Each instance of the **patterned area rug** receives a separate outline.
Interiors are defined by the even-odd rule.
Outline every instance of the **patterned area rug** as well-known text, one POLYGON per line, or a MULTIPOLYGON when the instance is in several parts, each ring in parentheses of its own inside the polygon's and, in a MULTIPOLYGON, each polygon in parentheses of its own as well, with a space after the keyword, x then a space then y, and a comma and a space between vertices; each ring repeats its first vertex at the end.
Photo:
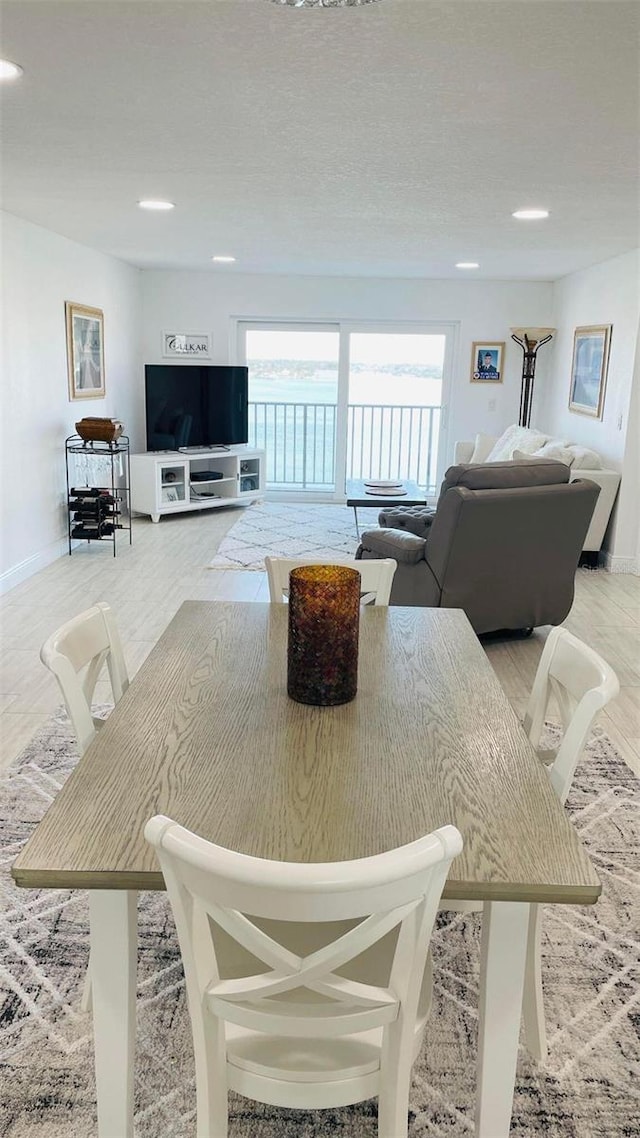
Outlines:
MULTIPOLYGON (((265 555, 285 557, 334 557, 342 560, 353 557, 358 545, 353 510, 345 506, 321 505, 310 503, 267 503, 250 506, 223 539, 209 567, 215 569, 264 570, 265 555)), ((378 506, 376 510, 364 510, 360 518, 362 528, 373 528, 377 523, 378 506)))
MULTIPOLYGON (((548 907, 544 929, 544 970, 550 1055, 546 1069, 538 1068, 520 1049, 511 1138, 629 1138, 640 1133, 639 965, 640 863, 639 783, 601 732, 591 741, 580 768, 568 806, 603 882, 603 896, 596 907, 548 907)), ((0 973, 0 1059, 4 1089, 0 1099, 0 1133, 6 1138, 93 1138, 96 1132, 91 1023, 78 1007, 88 957, 87 894, 15 889, 9 877, 9 866, 74 765, 76 752, 67 720, 59 714, 33 741, 7 774, 0 797, 3 862, 0 973)), ((174 927, 164 893, 141 895, 136 1110, 136 1138, 191 1138, 196 1131, 193 1062, 183 980, 174 927)), ((479 916, 443 916, 434 937, 435 1000, 423 1051, 414 1068, 409 1134, 413 1138, 470 1138, 473 1132, 474 1082, 477 1026, 479 916)), ((374 1138, 377 1131, 375 1100, 349 1108, 316 1112, 277 1110, 231 1094, 229 1138, 374 1138)))

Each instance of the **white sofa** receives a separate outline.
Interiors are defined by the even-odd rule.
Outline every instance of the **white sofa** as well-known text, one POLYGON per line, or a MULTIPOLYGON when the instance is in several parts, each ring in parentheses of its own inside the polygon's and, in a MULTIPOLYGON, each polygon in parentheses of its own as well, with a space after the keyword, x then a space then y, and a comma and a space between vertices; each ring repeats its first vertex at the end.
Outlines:
MULTIPOLYGON (((534 456, 557 458, 571 466, 571 481, 579 478, 591 480, 600 486, 601 490, 584 544, 584 552, 595 554, 600 550, 618 490, 621 475, 617 471, 595 466, 594 460, 600 461, 595 453, 562 440, 552 438, 534 429, 519 428, 514 425, 506 430, 499 438, 483 434, 477 435, 475 439, 455 442, 454 464, 485 462, 499 443, 503 443, 503 457, 530 457, 534 456)), ((493 461, 499 461, 494 455, 493 461)))

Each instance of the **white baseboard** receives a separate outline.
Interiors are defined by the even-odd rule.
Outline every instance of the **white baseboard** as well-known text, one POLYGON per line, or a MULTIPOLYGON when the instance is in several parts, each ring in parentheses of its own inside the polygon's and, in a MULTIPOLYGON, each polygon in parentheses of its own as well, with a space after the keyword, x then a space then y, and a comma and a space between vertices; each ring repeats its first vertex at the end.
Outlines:
POLYGON ((607 552, 604 553, 604 566, 608 572, 618 574, 631 574, 640 575, 640 565, 636 559, 627 557, 614 556, 607 552))
POLYGON ((7 570, 0 577, 0 595, 4 594, 68 552, 68 544, 66 538, 60 538, 59 540, 7 570))

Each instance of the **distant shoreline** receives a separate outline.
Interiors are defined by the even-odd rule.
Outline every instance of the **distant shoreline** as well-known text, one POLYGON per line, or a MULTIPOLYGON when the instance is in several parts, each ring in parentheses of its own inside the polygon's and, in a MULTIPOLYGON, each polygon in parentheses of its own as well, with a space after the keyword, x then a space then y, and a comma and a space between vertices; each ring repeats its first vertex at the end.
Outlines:
MULTIPOLYGON (((422 406, 441 406, 442 378, 435 367, 417 369, 405 364, 373 368, 355 364, 350 375, 349 403, 369 405, 422 406), (427 371, 437 372, 428 376, 427 371)), ((249 380, 249 400, 253 403, 270 402, 312 404, 336 404, 338 391, 337 370, 320 364, 314 372, 315 365, 305 362, 292 374, 291 361, 260 361, 259 370, 255 371, 255 364, 250 363, 249 380)))

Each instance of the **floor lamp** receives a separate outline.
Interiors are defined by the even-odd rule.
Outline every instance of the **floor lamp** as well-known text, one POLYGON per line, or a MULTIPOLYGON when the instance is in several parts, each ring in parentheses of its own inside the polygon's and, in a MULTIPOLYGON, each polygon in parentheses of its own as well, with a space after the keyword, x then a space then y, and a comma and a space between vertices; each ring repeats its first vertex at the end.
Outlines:
POLYGON ((523 348, 523 360, 519 424, 526 427, 530 427, 536 359, 539 348, 551 340, 555 332, 555 328, 510 328, 511 338, 523 348))

